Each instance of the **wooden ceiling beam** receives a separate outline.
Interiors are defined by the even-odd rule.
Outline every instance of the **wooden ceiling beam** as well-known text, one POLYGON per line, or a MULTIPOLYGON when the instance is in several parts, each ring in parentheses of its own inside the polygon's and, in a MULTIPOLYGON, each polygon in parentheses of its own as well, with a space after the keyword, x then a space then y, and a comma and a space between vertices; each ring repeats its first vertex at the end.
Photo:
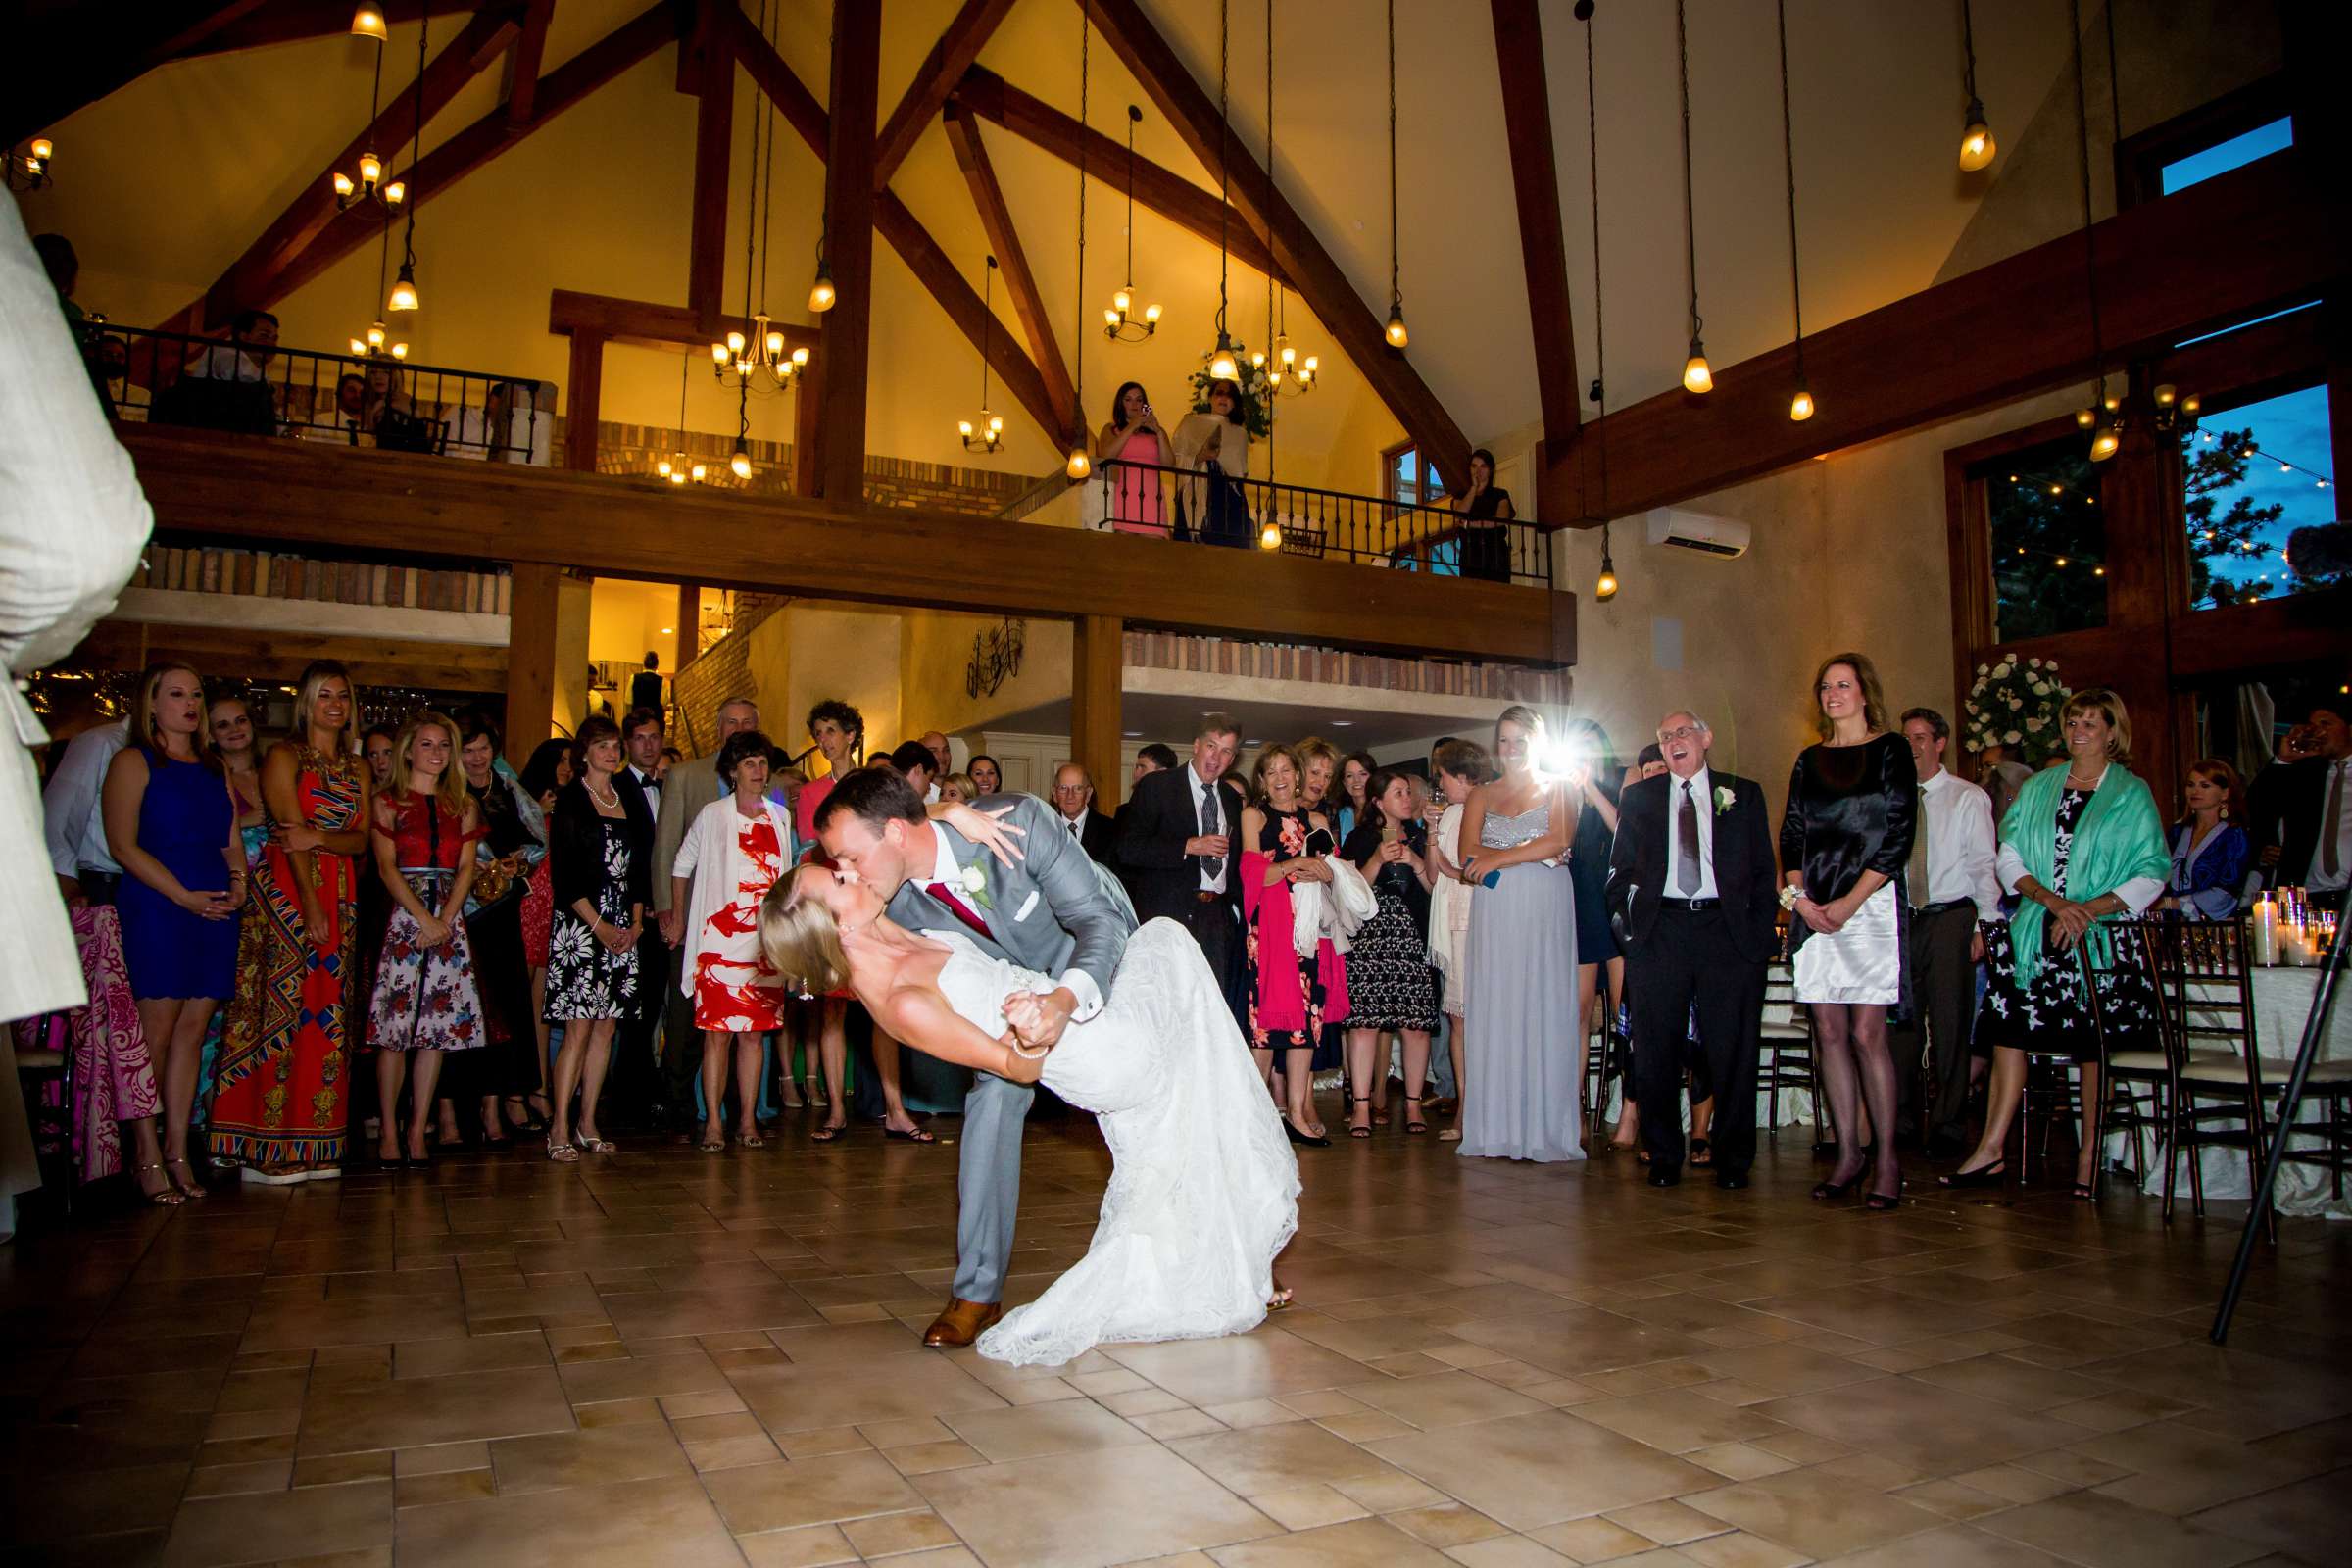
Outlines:
POLYGON ((1383 325, 1337 262, 1248 151, 1229 135, 1214 102, 1186 68, 1136 0, 1081 0, 1088 15, 1204 167, 1215 168, 1223 158, 1233 205, 1261 237, 1309 309, 1449 486, 1458 490, 1466 485, 1470 442, 1403 353, 1388 348, 1383 325))
POLYGON ((874 158, 874 187, 884 189, 934 118, 938 116, 957 84, 1010 10, 1014 0, 965 0, 917 70, 912 80, 881 130, 874 158))
MULTIPOLYGON (((502 105, 455 134, 399 176, 409 182, 409 201, 426 204, 518 144, 531 134, 676 38, 675 13, 667 0, 658 2, 542 77, 528 123, 518 128, 512 125, 502 105)), ((283 298, 327 270, 342 257, 377 236, 377 222, 360 209, 335 216, 313 242, 281 271, 266 298, 247 302, 265 306, 283 298)))
POLYGON ((946 111, 946 127, 958 164, 965 177, 1035 363, 1045 380, 1047 394, 1065 432, 1080 426, 1075 393, 1039 288, 1014 226, 1005 198, 987 154, 976 119, 965 109, 952 104, 946 111))
MULTIPOLYGON (((332 175, 338 171, 354 172, 363 154, 376 153, 391 179, 392 157, 413 140, 418 109, 416 82, 402 84, 376 117, 293 200, 206 291, 202 309, 207 322, 226 321, 239 308, 260 306, 282 295, 273 290, 277 277, 338 217, 332 175)), ((422 116, 428 123, 468 83, 515 41, 521 29, 512 7, 479 11, 423 70, 422 116)), ((420 195, 413 182, 409 187, 411 200, 420 195)))
POLYGON ((258 8, 261 0, 238 0, 228 4, 127 7, 55 4, 36 20, 8 22, 8 58, 0 81, 0 145, 11 145, 129 84, 157 66, 203 46, 258 8))
MULTIPOLYGON (((1004 80, 982 66, 968 69, 953 96, 954 100, 1033 145, 1076 167, 1083 152, 1087 172, 1122 194, 1127 186, 1128 155, 1125 144, 1088 126, 1004 80)), ((1274 258, 1244 218, 1219 201, 1218 196, 1160 165, 1140 157, 1133 160, 1136 203, 1167 219, 1211 245, 1224 242, 1234 261, 1291 286, 1289 278, 1276 272, 1274 258)))
POLYGON ((1580 424, 1580 390, 1542 25, 1538 0, 1491 0, 1495 47, 1533 338, 1541 411, 1547 444, 1555 451, 1576 438, 1580 424))
POLYGON ((128 423, 119 429, 160 528, 215 538, 315 543, 362 538, 400 554, 502 560, 656 581, 692 580, 713 586, 999 614, 1115 616, 1134 624, 1400 654, 1543 664, 1574 662, 1576 598, 1547 590, 1357 565, 1276 552, 1218 550, 1147 538, 1004 520, 928 508, 890 508, 652 484, 530 466, 465 464, 433 457, 128 423))
POLYGON ((520 22, 520 31, 509 55, 502 97, 506 104, 510 126, 527 126, 532 115, 544 58, 544 50, 555 0, 529 0, 520 22))
MULTIPOLYGON (((684 349, 694 354, 708 354, 710 344, 731 330, 750 334, 754 324, 746 318, 722 313, 711 329, 703 329, 691 309, 558 288, 552 291, 548 330, 553 335, 586 335, 632 346, 663 350, 684 349)), ((784 335, 788 349, 806 347, 814 355, 822 341, 821 329, 778 320, 770 323, 770 330, 784 335)))
MULTIPOLYGON (((1009 333, 984 330, 986 314, 979 293, 971 289, 956 266, 894 191, 883 189, 873 195, 872 222, 950 318, 976 348, 985 348, 992 370, 1038 425, 1057 446, 1075 433, 1062 426, 1040 370, 1009 333)), ((829 116, 791 69, 738 13, 722 14, 732 31, 736 58, 786 121, 819 158, 825 157, 832 141, 829 116)), ((835 212, 833 226, 838 233, 841 216, 835 212)))
MULTIPOLYGON (((341 0, 266 0, 262 5, 237 8, 246 14, 178 50, 172 58, 187 59, 348 34, 354 6, 341 0)), ((425 18, 466 14, 479 10, 484 0, 379 0, 378 7, 391 26, 405 25, 425 18)))
MULTIPOLYGON (((1584 426, 1595 462, 1554 452, 1540 479, 1539 515, 1553 522, 1620 517, 1701 496, 1828 453, 2089 378, 2094 371, 2082 235, 2077 230, 1805 337, 1805 369, 1820 412, 1801 424, 1786 416, 1795 367, 1792 345, 1716 369, 1712 393, 1696 399, 1675 389, 1584 426), (1605 449, 1606 490, 1598 488, 1605 449)), ((2291 148, 2124 212, 2096 224, 2097 286, 2105 367, 2165 354, 2177 343, 2339 289, 2352 264, 2352 226, 2343 190, 2307 152, 2291 148)))

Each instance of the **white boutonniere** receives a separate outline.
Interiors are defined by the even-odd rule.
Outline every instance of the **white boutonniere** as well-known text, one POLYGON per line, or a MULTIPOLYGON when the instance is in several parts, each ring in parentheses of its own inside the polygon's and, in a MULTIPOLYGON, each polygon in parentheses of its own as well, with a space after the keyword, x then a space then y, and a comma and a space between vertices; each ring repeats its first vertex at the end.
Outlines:
POLYGON ((1732 808, 1736 799, 1734 791, 1730 787, 1718 786, 1713 791, 1713 796, 1716 814, 1721 815, 1727 813, 1732 808))
POLYGON ((990 896, 985 859, 980 859, 962 867, 959 874, 959 880, 964 891, 970 895, 978 907, 984 911, 993 912, 993 902, 990 896))

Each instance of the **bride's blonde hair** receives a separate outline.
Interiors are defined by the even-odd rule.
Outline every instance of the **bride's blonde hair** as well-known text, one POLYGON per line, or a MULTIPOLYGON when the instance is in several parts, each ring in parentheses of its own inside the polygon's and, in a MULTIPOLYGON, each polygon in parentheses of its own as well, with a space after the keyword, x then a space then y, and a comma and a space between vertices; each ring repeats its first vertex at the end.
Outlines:
POLYGON ((776 882, 762 900, 759 932, 761 949, 770 967, 804 995, 824 995, 848 987, 849 965, 834 915, 821 899, 803 892, 803 872, 823 873, 820 868, 804 866, 776 882))

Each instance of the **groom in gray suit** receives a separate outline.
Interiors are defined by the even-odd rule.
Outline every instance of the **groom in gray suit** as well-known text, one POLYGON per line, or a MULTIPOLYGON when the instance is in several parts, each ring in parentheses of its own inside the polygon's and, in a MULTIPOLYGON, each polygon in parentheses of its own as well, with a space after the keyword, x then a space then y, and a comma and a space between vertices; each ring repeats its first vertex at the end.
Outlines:
MULTIPOLYGON (((1045 1025, 1024 1040, 1031 1047, 1054 1045, 1069 1020, 1085 1021, 1102 1009, 1132 928, 1127 918, 1103 893, 1095 865, 1044 803, 1030 796, 989 796, 973 804, 986 812, 1011 807, 1004 824, 1021 831, 1020 859, 1010 866, 926 813, 920 797, 900 773, 876 766, 848 773, 819 808, 814 821, 826 856, 869 884, 887 903, 889 916, 910 930, 963 930, 988 954, 1061 981, 1044 1000, 1045 1025)), ((953 1296, 923 1338, 927 1347, 966 1346, 1002 1315, 1001 1296, 1014 1237, 1022 1133, 1035 1090, 981 1072, 967 1096, 959 1170, 958 1260, 953 1296)))

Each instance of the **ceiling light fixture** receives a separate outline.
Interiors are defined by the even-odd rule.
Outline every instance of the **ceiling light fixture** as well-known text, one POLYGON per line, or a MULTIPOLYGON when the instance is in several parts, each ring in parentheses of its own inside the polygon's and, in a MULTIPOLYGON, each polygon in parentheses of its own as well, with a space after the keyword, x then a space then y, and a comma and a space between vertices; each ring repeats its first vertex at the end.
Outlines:
POLYGON ((1605 602, 1615 597, 1619 590, 1619 580, 1614 570, 1610 547, 1608 524, 1604 522, 1602 526, 1602 559, 1600 572, 1595 584, 1594 595, 1596 601, 1605 602))
POLYGON ((1397 105, 1396 76, 1395 0, 1388 0, 1387 15, 1390 196, 1392 239, 1392 306, 1385 327, 1386 342, 1392 349, 1402 350, 1408 346, 1409 336, 1401 306, 1396 144, 1397 105))
POLYGON ((1686 215, 1689 308, 1690 334, 1688 358, 1681 378, 1687 392, 1702 395, 1712 390, 1712 371, 1705 356, 1702 337, 1703 319, 1699 314, 1695 262, 1695 241, 1687 29, 1684 0, 1676 0, 1676 12, 1686 215))
POLYGON ((372 38, 381 44, 388 36, 385 19, 380 8, 370 4, 361 4, 356 8, 349 29, 352 35, 372 38))
MULTIPOLYGON (((1268 294, 1267 350, 1252 355, 1252 363, 1265 368, 1270 448, 1272 441, 1272 406, 1283 394, 1299 395, 1314 390, 1320 358, 1312 353, 1301 358, 1287 336, 1287 289, 1276 279, 1277 269, 1269 268, 1267 276, 1268 294)), ((1274 0, 1266 0, 1266 83, 1267 146, 1265 169, 1270 187, 1275 172, 1274 92, 1274 0)))
POLYGON ((1792 421, 1801 422, 1813 416, 1815 406, 1804 371, 1804 347, 1801 313, 1801 272, 1798 257, 1796 198, 1794 181, 1792 126, 1786 24, 1786 0, 1776 0, 1788 209, 1794 333, 1795 379, 1788 416, 1792 421))
POLYGON ((685 451, 687 389, 692 361, 690 356, 681 355, 680 413, 677 439, 670 454, 658 460, 655 466, 656 476, 679 487, 691 482, 700 483, 707 481, 708 469, 705 464, 691 458, 685 451))
MULTIPOLYGON (((724 384, 731 381, 750 391, 765 394, 789 391, 808 362, 810 352, 804 346, 786 349, 787 336, 766 310, 765 294, 772 244, 772 207, 776 136, 774 103, 769 99, 763 115, 754 115, 751 125, 751 155, 747 193, 744 315, 752 329, 749 334, 731 329, 710 346, 714 376, 724 384), (754 283, 758 284, 758 309, 754 308, 754 283)), ((763 0, 760 21, 760 36, 767 40, 772 13, 763 0)))
POLYGON ((1964 84, 1967 95, 1963 139, 1960 146, 1958 162, 1960 170, 1966 172, 1979 172, 1991 165, 1997 150, 1994 137, 1989 127, 1984 108, 1977 89, 1975 74, 1976 63, 1973 40, 1973 20, 1971 0, 1962 0, 1964 34, 1964 84))
POLYGON ((1140 106, 1129 104, 1128 111, 1127 162, 1128 166, 1126 247, 1126 281, 1113 295, 1111 305, 1103 311, 1105 335, 1113 341, 1140 342, 1155 334, 1162 309, 1156 302, 1146 306, 1140 318, 1131 316, 1133 306, 1134 143, 1135 125, 1142 120, 1140 106))
POLYGON ((982 380, 978 420, 959 420, 958 427, 964 449, 969 452, 996 453, 1002 444, 1003 417, 992 414, 989 408, 989 365, 988 358, 993 326, 993 276, 999 265, 994 254, 985 257, 983 329, 980 358, 982 380))
POLYGON ((1072 481, 1083 481, 1093 469, 1088 448, 1083 398, 1083 360, 1086 335, 1084 267, 1086 239, 1086 176, 1085 156, 1088 137, 1088 106, 1091 25, 1081 6, 1081 79, 1077 172, 1077 259, 1075 296, 1081 318, 1075 334, 1075 371, 1073 379, 1074 421, 1065 462, 1065 475, 1072 481))
MULTIPOLYGON (((418 310, 421 305, 416 281, 416 261, 414 244, 416 220, 416 203, 406 203, 407 216, 404 233, 404 259, 386 303, 387 313, 418 310)), ((421 158, 421 125, 425 111, 424 94, 430 17, 420 19, 417 75, 416 85, 411 172, 417 168, 421 158)), ((399 181, 387 190, 400 188, 399 181)))
POLYGON ((49 169, 54 157, 53 143, 47 136, 33 137, 22 153, 12 146, 4 162, 0 162, 0 179, 8 189, 37 190, 51 182, 49 169))
MULTIPOLYGON (((337 169, 329 175, 338 214, 366 201, 388 209, 398 207, 406 197, 405 185, 398 181, 386 183, 381 160, 372 149, 363 151, 356 168, 356 177, 337 169)), ((370 32, 360 25, 360 18, 354 18, 353 34, 373 38, 376 42, 368 122, 370 137, 380 112, 380 87, 386 35, 380 15, 363 8, 362 16, 374 15, 376 28, 370 32)))
POLYGON ((1209 380, 1239 380, 1240 368, 1227 326, 1229 261, 1230 172, 1227 145, 1230 132, 1228 94, 1229 0, 1220 0, 1219 72, 1219 91, 1220 138, 1219 142, 1220 252, 1219 303, 1216 315, 1217 335, 1214 349, 1206 357, 1209 380))

